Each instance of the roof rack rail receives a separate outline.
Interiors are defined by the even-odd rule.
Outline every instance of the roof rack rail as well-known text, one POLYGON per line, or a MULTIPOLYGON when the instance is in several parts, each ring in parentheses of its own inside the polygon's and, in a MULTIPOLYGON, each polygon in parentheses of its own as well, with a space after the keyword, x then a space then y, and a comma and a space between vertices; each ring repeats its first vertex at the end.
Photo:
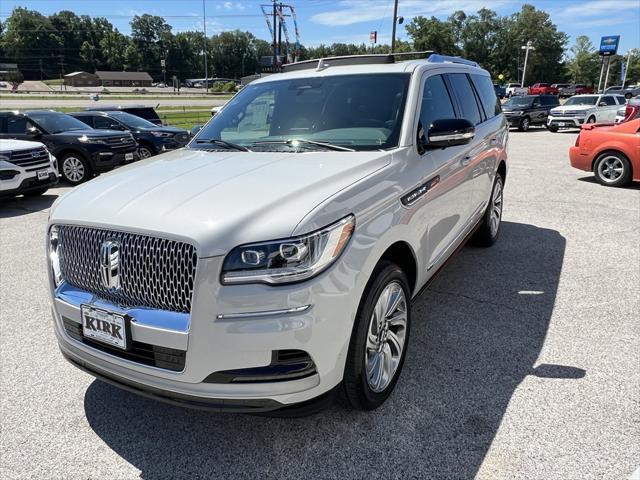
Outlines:
POLYGON ((455 56, 450 56, 435 54, 429 55, 428 62, 431 63, 456 63, 468 65, 476 67, 479 67, 479 63, 459 57, 455 56))
POLYGON ((416 52, 410 52, 387 54, 373 54, 353 55, 329 57, 302 61, 283 65, 281 71, 288 72, 315 68, 318 72, 332 66, 364 65, 369 64, 388 64, 395 63, 397 57, 403 56, 432 54, 432 51, 418 51, 416 52))

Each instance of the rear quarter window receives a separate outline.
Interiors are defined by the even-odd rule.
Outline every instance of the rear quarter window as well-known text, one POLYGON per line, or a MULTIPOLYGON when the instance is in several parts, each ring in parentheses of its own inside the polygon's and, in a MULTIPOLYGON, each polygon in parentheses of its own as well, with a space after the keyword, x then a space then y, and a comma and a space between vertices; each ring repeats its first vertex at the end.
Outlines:
POLYGON ((477 91, 487 119, 489 119, 501 113, 501 105, 497 97, 490 78, 488 76, 472 74, 471 77, 477 91))

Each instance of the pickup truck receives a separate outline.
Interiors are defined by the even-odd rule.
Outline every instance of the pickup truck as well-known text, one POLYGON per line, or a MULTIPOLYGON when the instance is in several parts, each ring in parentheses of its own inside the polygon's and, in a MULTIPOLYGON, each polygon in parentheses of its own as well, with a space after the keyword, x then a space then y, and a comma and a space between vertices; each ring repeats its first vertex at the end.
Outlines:
POLYGON ((526 95, 530 94, 529 93, 529 89, 526 87, 521 87, 519 83, 510 83, 507 85, 506 92, 506 97, 509 98, 513 96, 526 95))
POLYGON ((565 97, 570 97, 574 95, 593 94, 594 92, 593 88, 588 86, 584 84, 574 84, 567 87, 559 89, 559 96, 564 98, 565 97))
POLYGON ((611 86, 606 89, 605 93, 612 94, 623 95, 627 99, 640 95, 640 86, 631 86, 623 88, 620 86, 611 86))
POLYGON ((556 87, 547 83, 536 83, 529 87, 529 92, 528 90, 529 95, 558 95, 560 90, 556 87))

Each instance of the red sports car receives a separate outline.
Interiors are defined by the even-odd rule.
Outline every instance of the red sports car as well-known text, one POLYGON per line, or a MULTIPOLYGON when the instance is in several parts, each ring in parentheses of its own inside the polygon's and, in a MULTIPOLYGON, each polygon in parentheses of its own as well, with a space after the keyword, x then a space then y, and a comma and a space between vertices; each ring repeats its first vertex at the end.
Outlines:
POLYGON ((592 171, 599 183, 609 186, 624 186, 633 180, 640 181, 640 119, 636 119, 613 126, 609 124, 583 124, 574 146, 569 151, 571 165, 579 170, 592 171))

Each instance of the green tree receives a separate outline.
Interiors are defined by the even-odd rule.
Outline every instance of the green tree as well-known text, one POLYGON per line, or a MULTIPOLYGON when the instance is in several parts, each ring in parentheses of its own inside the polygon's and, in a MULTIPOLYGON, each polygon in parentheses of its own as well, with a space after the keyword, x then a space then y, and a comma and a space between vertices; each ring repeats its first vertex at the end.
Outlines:
POLYGON ((138 51, 138 54, 141 60, 139 68, 148 72, 158 74, 161 69, 160 60, 166 58, 173 41, 173 36, 171 32, 172 27, 162 17, 146 14, 140 16, 136 15, 130 23, 131 27, 131 39, 138 51))
POLYGON ((406 26, 406 30, 409 36, 413 41, 416 50, 433 50, 444 55, 459 55, 461 52, 456 43, 456 33, 454 27, 450 21, 442 21, 433 16, 428 19, 421 16, 417 16, 406 26))
POLYGON ((24 79, 24 75, 21 72, 17 71, 11 71, 6 74, 6 79, 12 86, 12 91, 16 91, 21 83, 23 83, 24 79))
POLYGON ((591 85, 597 84, 600 68, 600 59, 592 43, 587 36, 582 35, 577 37, 574 45, 570 48, 571 57, 567 63, 567 70, 569 80, 574 83, 583 83, 591 85))

